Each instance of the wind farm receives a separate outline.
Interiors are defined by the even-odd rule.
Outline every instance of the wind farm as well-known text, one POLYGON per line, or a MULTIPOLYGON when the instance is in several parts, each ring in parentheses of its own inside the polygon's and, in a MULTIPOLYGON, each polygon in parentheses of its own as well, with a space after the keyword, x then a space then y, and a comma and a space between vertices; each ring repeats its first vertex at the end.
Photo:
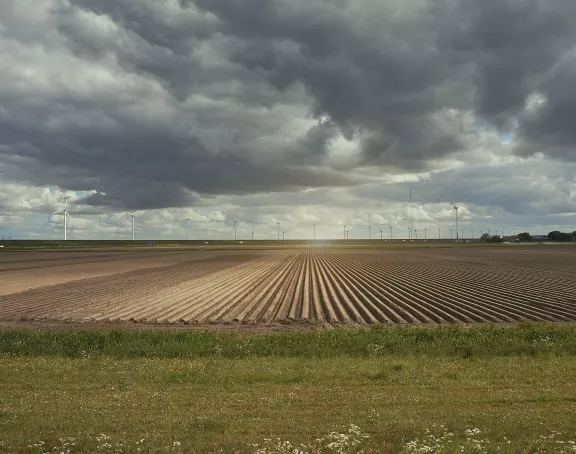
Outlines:
POLYGON ((136 229, 137 215, 147 215, 140 209, 124 214, 130 221, 129 238, 110 240, 69 239, 69 196, 63 200, 63 208, 50 214, 63 218, 63 240, 9 240, 0 257, 0 323, 46 323, 163 325, 288 327, 293 326, 412 324, 417 325, 495 323, 526 321, 573 322, 576 318, 570 295, 576 293, 575 283, 567 277, 576 271, 570 247, 533 247, 537 244, 506 242, 488 229, 482 239, 474 237, 474 228, 468 224, 469 237, 465 237, 460 214, 466 214, 465 205, 452 201, 415 202, 410 187, 403 222, 367 222, 351 217, 331 226, 318 221, 310 224, 308 238, 293 238, 290 230, 294 225, 279 219, 253 225, 236 216, 218 222, 219 237, 197 223, 210 223, 192 210, 179 219, 185 222, 183 235, 178 239, 146 239, 144 231, 136 229), (453 222, 437 228, 438 238, 428 234, 430 220, 425 207, 436 202, 439 212, 453 213, 453 222), (566 277, 564 286, 543 285, 541 279, 546 272, 566 277))

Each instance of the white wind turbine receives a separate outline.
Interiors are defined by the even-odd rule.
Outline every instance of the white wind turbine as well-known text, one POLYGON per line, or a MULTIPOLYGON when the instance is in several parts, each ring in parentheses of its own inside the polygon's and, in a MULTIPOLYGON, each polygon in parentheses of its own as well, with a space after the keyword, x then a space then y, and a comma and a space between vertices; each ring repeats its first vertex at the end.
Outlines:
POLYGON ((186 222, 187 220, 187 235, 186 240, 189 241, 189 228, 190 218, 191 220, 190 215, 192 213, 189 213, 186 219, 185 217, 186 222))
POLYGON ((456 237, 457 243, 459 239, 458 230, 458 211, 459 207, 456 203, 454 199, 452 202, 453 207, 455 211, 456 230, 456 237))
POLYGON ((61 210, 51 213, 53 214, 51 215, 63 213, 64 223, 64 239, 66 242, 67 238, 67 219, 68 217, 72 218, 72 216, 68 214, 67 208, 67 204, 69 197, 65 197, 65 206, 63 210, 61 210))
POLYGON ((132 218, 132 239, 134 242, 135 238, 135 216, 138 211, 140 211, 140 208, 133 213, 132 214, 128 213, 126 214, 132 218))

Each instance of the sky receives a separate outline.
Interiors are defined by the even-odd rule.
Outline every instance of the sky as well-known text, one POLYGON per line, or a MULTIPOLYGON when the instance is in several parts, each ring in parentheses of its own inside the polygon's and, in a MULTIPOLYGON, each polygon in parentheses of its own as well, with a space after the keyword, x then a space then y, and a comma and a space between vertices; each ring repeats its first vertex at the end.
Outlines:
POLYGON ((136 212, 137 239, 186 239, 189 218, 190 239, 233 239, 235 222, 239 239, 275 239, 279 225, 286 239, 312 238, 315 224, 317 238, 342 238, 345 223, 351 238, 407 238, 411 219, 415 238, 456 237, 454 199, 465 238, 491 233, 576 231, 576 47, 575 0, 251 0, 9 0, 0 2, 0 238, 62 239, 63 216, 49 214, 64 208, 64 198, 69 197, 69 239, 131 239, 131 213, 136 212))

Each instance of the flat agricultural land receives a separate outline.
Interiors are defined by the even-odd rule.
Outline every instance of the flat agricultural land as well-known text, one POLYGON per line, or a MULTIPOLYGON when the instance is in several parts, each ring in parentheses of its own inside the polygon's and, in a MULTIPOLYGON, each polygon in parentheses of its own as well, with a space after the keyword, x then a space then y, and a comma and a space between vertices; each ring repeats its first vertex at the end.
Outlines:
POLYGON ((390 324, 491 323, 529 321, 576 322, 576 248, 558 246, 460 247, 379 247, 372 248, 308 248, 279 250, 250 248, 222 249, 194 248, 113 250, 3 251, 0 255, 0 324, 41 323, 152 325, 244 326, 265 327, 390 324))

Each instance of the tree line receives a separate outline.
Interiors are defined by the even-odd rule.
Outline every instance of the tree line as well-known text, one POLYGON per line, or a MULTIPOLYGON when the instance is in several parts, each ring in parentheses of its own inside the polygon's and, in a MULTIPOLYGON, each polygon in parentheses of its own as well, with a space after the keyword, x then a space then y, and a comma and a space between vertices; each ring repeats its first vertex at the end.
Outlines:
MULTIPOLYGON (((561 242, 565 242, 576 241, 576 231, 569 233, 564 233, 556 230, 548 233, 547 237, 550 241, 561 242)), ((491 236, 487 233, 485 233, 481 236, 481 240, 485 242, 502 242, 503 238, 496 236, 491 236)), ((518 241, 534 241, 534 237, 527 232, 523 232, 517 235, 518 241)))

